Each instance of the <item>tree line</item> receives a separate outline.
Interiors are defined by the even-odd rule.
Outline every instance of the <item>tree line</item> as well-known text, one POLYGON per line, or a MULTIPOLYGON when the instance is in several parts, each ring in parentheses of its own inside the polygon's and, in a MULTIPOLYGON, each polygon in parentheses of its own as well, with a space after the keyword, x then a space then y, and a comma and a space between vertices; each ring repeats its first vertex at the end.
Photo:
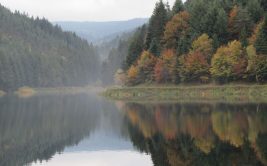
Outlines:
POLYGON ((128 54, 124 63, 123 72, 120 70, 115 75, 115 80, 126 85, 135 85, 145 83, 204 83, 216 82, 218 83, 241 82, 255 82, 262 83, 267 80, 267 0, 189 0, 184 3, 180 0, 176 0, 175 4, 171 9, 168 3, 166 4, 160 0, 157 4, 148 24, 138 29, 131 39, 128 49, 128 54))
POLYGON ((41 87, 72 86, 84 86, 97 79, 99 63, 98 53, 93 45, 80 38, 75 34, 70 32, 63 32, 59 26, 55 26, 45 19, 36 18, 30 17, 26 14, 19 13, 18 11, 13 12, 0 5, 0 89, 7 90, 12 90, 22 86, 41 87))

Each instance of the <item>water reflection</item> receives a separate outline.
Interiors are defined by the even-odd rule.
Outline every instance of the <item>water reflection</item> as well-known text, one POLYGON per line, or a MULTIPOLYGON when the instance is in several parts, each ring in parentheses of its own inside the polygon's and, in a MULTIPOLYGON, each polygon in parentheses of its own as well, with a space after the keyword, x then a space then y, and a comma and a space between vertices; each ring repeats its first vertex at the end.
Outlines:
POLYGON ((23 99, 12 96, 4 98, 0 100, 0 165, 3 166, 23 165, 39 161, 48 161, 58 152, 63 152, 66 147, 78 145, 77 144, 82 140, 89 137, 97 131, 105 129, 121 137, 126 139, 127 135, 122 128, 122 117, 117 111, 115 107, 110 107, 110 105, 101 105, 99 99, 92 95, 48 95, 44 96, 38 96, 31 98, 23 99), (110 121, 106 119, 114 119, 110 121))
POLYGON ((48 95, 22 99, 12 96, 8 96, 0 99, 0 166, 33 165, 78 165, 86 165, 111 166, 115 165, 170 166, 224 166, 239 165, 244 166, 267 165, 267 104, 242 104, 188 103, 138 103, 108 102, 92 94, 78 94, 74 95, 48 95))
POLYGON ((120 108, 124 110, 131 139, 136 148, 143 152, 151 154, 154 165, 159 166, 163 165, 167 166, 188 165, 212 166, 217 165, 267 165, 267 106, 264 104, 247 104, 243 105, 225 104, 143 104, 129 103, 122 105, 120 102, 120 108))

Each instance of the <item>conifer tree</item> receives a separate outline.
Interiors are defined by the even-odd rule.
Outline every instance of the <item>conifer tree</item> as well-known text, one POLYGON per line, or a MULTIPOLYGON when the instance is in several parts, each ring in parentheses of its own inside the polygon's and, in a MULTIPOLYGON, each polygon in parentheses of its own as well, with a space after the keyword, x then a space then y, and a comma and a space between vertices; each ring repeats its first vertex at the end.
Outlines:
POLYGON ((172 15, 174 15, 182 11, 184 11, 184 5, 182 1, 183 0, 176 0, 172 9, 172 15))
POLYGON ((255 43, 255 47, 257 51, 258 54, 262 54, 267 55, 267 15, 265 15, 264 23, 263 24, 260 30, 255 43))
POLYGON ((128 49, 128 54, 126 58, 126 66, 127 70, 133 63, 135 63, 139 56, 142 52, 144 49, 144 42, 146 30, 146 26, 145 25, 140 28, 138 28, 131 40, 131 42, 128 49))
POLYGON ((257 23, 258 22, 262 19, 263 11, 264 13, 263 9, 260 4, 259 0, 249 0, 246 8, 247 8, 248 11, 250 16, 252 17, 250 18, 254 21, 253 22, 257 23))
POLYGON ((168 19, 168 13, 166 7, 166 5, 160 0, 160 1, 156 3, 156 6, 154 10, 153 14, 150 19, 148 27, 148 31, 145 44, 145 47, 148 51, 148 49, 153 48, 153 50, 156 50, 152 53, 157 53, 154 55, 158 56, 161 51, 161 47, 160 45, 161 39, 163 35, 165 27, 165 25, 168 19), (154 44, 153 45, 153 46, 150 45, 154 44), (153 40, 153 44, 152 42, 153 40))

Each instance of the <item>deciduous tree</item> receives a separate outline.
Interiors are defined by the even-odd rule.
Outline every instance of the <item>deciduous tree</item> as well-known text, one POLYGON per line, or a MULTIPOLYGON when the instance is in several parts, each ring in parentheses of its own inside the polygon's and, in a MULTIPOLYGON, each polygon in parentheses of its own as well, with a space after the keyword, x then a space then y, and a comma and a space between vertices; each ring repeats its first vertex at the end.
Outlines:
POLYGON ((185 11, 177 14, 166 24, 166 26, 163 39, 163 43, 166 49, 175 49, 178 47, 179 43, 180 42, 184 42, 182 39, 186 38, 187 34, 188 36, 189 28, 189 22, 188 24, 189 18, 189 13, 185 11))
POLYGON ((212 75, 217 81, 222 82, 226 82, 240 78, 243 78, 244 74, 246 70, 246 59, 243 52, 241 43, 237 41, 232 41, 234 42, 230 42, 227 46, 223 46, 219 48, 214 56, 213 56, 210 70, 212 75))

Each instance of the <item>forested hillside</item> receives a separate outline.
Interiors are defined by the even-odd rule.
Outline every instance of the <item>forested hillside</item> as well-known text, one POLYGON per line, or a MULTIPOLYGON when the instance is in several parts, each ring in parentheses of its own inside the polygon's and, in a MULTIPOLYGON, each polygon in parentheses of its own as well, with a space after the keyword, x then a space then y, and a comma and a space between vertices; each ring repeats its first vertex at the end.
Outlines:
POLYGON ((124 63, 126 64, 124 71, 116 74, 116 78, 118 82, 123 82, 128 85, 132 85, 155 82, 158 83, 207 83, 216 82, 220 83, 239 82, 266 82, 267 78, 267 0, 187 0, 184 4, 181 0, 177 0, 172 8, 160 0, 156 5, 153 14, 150 19, 148 26, 134 36, 128 49, 128 55, 124 63))
POLYGON ((130 39, 120 39, 117 47, 113 47, 108 54, 108 58, 103 61, 102 65, 101 76, 101 80, 103 85, 113 85, 114 83, 114 73, 122 71, 119 69, 122 68, 126 65, 124 64, 127 54, 128 54, 128 50, 130 39))
POLYGON ((97 53, 93 45, 89 45, 87 41, 81 39, 73 33, 67 32, 63 32, 58 26, 54 26, 45 19, 34 18, 30 18, 26 15, 18 12, 12 13, 4 7, 0 5, 0 89, 7 90, 11 90, 22 86, 41 87, 70 86, 81 86, 86 85, 93 81, 95 81, 98 74, 99 64, 100 64, 97 53))

